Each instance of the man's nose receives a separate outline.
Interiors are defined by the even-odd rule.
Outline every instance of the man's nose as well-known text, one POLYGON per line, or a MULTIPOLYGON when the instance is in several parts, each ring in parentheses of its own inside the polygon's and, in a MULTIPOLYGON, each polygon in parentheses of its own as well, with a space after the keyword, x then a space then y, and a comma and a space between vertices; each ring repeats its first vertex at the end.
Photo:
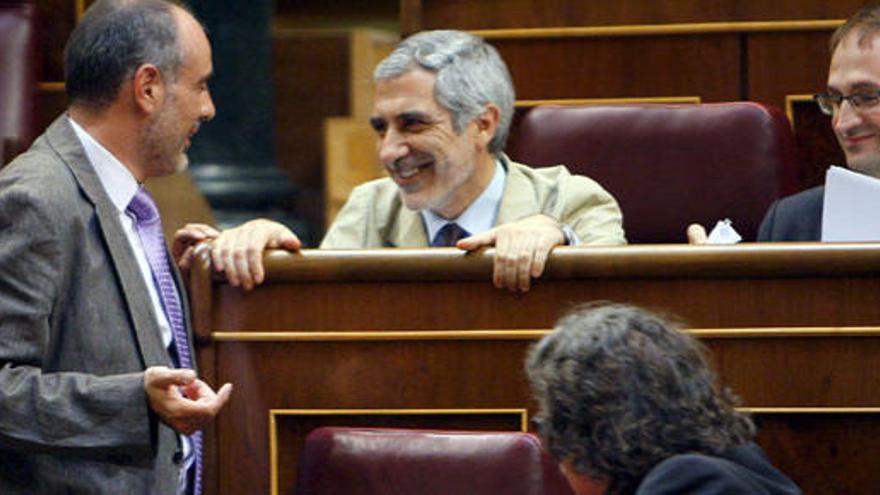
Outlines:
POLYGON ((862 122, 861 116, 852 105, 851 101, 847 100, 842 100, 833 119, 833 126, 835 131, 843 133, 862 122))
POLYGON ((389 129, 380 139, 378 145, 378 151, 380 163, 385 164, 390 164, 401 158, 407 156, 409 152, 409 147, 404 137, 393 129, 389 129))
POLYGON ((207 92, 204 101, 202 102, 201 117, 203 121, 210 121, 215 117, 216 113, 216 109, 211 96, 210 92, 207 92))

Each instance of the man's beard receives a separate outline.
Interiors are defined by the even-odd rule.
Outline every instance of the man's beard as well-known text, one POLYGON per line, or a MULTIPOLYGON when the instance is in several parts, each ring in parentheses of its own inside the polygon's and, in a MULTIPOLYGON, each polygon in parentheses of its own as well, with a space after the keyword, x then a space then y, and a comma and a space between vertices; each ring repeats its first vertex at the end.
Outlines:
POLYGON ((185 142, 186 136, 178 136, 176 125, 180 120, 174 103, 175 99, 172 94, 145 130, 141 144, 142 156, 146 157, 146 162, 152 175, 163 176, 184 171, 188 165, 188 158, 185 152, 185 142))

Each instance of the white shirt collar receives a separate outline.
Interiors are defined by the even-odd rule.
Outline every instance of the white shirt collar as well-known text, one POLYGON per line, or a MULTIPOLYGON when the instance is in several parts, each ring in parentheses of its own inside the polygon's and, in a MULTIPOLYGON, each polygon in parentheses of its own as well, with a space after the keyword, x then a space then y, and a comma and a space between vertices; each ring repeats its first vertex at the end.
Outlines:
POLYGON ((504 191, 506 176, 506 170, 500 159, 496 159, 496 169, 491 181, 478 198, 471 203, 457 218, 448 220, 427 209, 421 210, 422 217, 427 231, 429 242, 445 224, 452 222, 456 223, 471 235, 483 232, 490 229, 495 225, 498 211, 504 191))
POLYGON ((67 117, 81 143, 99 179, 112 202, 120 212, 125 212, 127 207, 139 188, 139 184, 129 170, 111 153, 70 117, 67 117))

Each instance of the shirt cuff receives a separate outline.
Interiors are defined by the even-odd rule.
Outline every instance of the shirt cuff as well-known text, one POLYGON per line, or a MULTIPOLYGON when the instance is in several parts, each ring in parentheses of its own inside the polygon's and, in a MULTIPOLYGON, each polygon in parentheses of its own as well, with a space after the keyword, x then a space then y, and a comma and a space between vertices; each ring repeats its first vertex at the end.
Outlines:
POLYGON ((563 224, 562 229, 565 239, 565 245, 575 246, 580 244, 580 240, 577 234, 569 225, 563 224))

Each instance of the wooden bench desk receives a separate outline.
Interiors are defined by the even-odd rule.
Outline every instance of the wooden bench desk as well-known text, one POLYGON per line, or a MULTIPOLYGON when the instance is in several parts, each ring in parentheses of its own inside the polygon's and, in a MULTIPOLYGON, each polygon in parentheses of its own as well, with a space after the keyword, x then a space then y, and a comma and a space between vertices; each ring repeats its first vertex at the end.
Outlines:
POLYGON ((636 304, 682 317, 708 347, 723 382, 735 390, 761 426, 758 440, 776 465, 797 481, 806 493, 868 493, 880 489, 880 346, 880 244, 750 244, 725 247, 687 245, 559 248, 551 255, 545 274, 526 295, 501 291, 490 285, 493 250, 469 254, 453 249, 273 252, 266 256, 268 282, 248 293, 213 277, 204 248, 190 276, 190 292, 202 374, 213 384, 234 382, 234 395, 209 433, 207 487, 211 494, 292 493, 299 447, 308 431, 320 425, 406 426, 428 428, 527 429, 533 408, 522 366, 526 348, 548 331, 559 316, 578 303, 602 299, 636 304))

